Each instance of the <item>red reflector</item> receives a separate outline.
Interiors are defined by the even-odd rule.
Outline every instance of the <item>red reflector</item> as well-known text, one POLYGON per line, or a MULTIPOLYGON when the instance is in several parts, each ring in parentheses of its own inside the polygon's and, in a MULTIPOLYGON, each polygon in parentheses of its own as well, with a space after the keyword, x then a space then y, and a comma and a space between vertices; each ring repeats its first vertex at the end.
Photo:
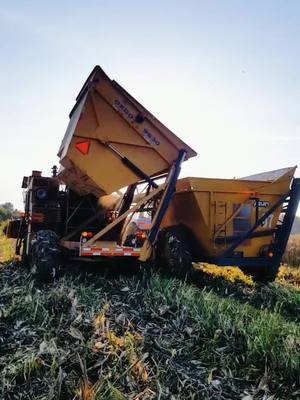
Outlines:
POLYGON ((84 142, 79 142, 75 144, 76 149, 84 155, 87 155, 89 151, 90 145, 90 141, 82 141, 84 142))

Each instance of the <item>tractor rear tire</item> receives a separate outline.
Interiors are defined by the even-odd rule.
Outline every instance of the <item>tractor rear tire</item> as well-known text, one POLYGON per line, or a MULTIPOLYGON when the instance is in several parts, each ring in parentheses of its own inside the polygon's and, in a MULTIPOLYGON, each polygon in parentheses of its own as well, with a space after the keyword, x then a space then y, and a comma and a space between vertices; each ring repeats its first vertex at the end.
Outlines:
POLYGON ((194 275, 195 271, 192 264, 193 259, 192 254, 191 239, 188 230, 183 226, 175 226, 171 227, 165 228, 159 232, 156 249, 156 264, 160 270, 173 274, 180 277, 186 277, 190 278, 194 275))
POLYGON ((245 267, 239 267, 244 273, 251 276, 255 282, 263 283, 265 284, 269 282, 273 282, 275 280, 279 270, 280 265, 276 265, 272 266, 265 266, 245 267))
POLYGON ((35 238, 32 243, 31 260, 31 271, 37 280, 43 282, 48 282, 52 280, 57 276, 60 266, 61 259, 60 254, 59 238, 57 234, 53 231, 49 230, 41 230, 36 233, 35 238))

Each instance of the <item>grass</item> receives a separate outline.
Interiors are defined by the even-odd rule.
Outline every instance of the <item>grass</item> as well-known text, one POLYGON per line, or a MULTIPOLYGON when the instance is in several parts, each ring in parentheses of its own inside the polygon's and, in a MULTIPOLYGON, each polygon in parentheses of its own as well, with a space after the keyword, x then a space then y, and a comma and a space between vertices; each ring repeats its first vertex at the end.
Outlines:
POLYGON ((15 250, 15 240, 6 238, 3 233, 4 224, 3 223, 1 224, 0 222, 0 265, 14 259, 15 255, 14 256, 15 250))
POLYGON ((97 400, 198 399, 300 399, 299 367, 300 363, 300 312, 299 269, 283 266, 276 282, 265 286, 259 286, 237 269, 203 265, 199 266, 199 281, 191 283, 147 271, 139 275, 110 277, 98 274, 80 274, 68 272, 51 284, 37 284, 21 264, 11 262, 0 268, 0 398, 5 400, 18 399, 42 400, 57 399, 97 400))
POLYGON ((127 277, 109 278, 93 274, 81 277, 70 274, 66 275, 53 284, 38 287, 20 264, 10 264, 0 273, 0 328, 1 332, 0 365, 1 398, 10 399, 209 399, 261 398, 299 399, 300 331, 299 323, 300 293, 278 283, 267 286, 257 287, 246 282, 232 283, 232 271, 228 282, 225 277, 213 276, 206 272, 198 286, 169 277, 164 277, 151 273, 127 277))

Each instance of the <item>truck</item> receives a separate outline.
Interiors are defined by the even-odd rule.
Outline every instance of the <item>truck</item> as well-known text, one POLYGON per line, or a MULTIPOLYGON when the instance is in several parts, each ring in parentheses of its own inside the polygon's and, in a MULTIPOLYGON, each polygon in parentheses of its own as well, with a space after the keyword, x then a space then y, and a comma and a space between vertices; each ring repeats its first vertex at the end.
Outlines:
POLYGON ((42 176, 41 171, 32 171, 31 175, 23 178, 22 187, 24 191, 25 207, 24 212, 19 220, 10 221, 6 231, 7 236, 16 239, 16 252, 38 277, 54 277, 62 260, 95 261, 99 264, 117 259, 120 268, 129 262, 150 263, 176 274, 185 275, 195 272, 194 263, 211 263, 221 266, 237 266, 258 281, 267 282, 275 279, 291 230, 300 198, 300 180, 294 177, 296 167, 289 167, 237 179, 213 179, 195 177, 179 178, 182 163, 198 154, 171 131, 115 81, 110 79, 100 67, 96 66, 90 74, 76 98, 76 102, 70 113, 70 120, 58 152, 60 167, 53 166, 51 176, 42 176))

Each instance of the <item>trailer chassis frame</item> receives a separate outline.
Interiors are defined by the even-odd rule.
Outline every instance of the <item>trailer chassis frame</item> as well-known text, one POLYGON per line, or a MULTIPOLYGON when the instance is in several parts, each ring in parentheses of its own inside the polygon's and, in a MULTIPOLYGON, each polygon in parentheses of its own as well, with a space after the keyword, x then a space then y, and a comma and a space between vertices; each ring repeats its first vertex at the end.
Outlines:
MULTIPOLYGON (((99 231, 90 239, 83 243, 80 239, 79 248, 79 256, 90 256, 94 255, 107 256, 117 256, 122 255, 122 251, 126 253, 124 255, 138 257, 140 261, 147 261, 151 256, 153 247, 157 238, 157 237, 161 223, 171 201, 176 189, 176 185, 180 172, 182 163, 185 159, 186 155, 186 150, 180 150, 177 158, 173 163, 163 184, 159 186, 154 182, 155 178, 160 180, 161 176, 155 177, 141 176, 149 185, 149 190, 152 188, 151 191, 147 191, 144 197, 136 203, 133 207, 129 208, 121 214, 109 224, 99 231), (141 249, 129 248, 117 244, 111 241, 112 246, 96 248, 96 242, 102 237, 113 229, 130 215, 136 212, 157 196, 161 196, 159 204, 152 219, 152 221, 148 236, 141 249), (112 247, 114 251, 111 251, 112 247)), ((60 242, 64 247, 64 239, 60 242)))

